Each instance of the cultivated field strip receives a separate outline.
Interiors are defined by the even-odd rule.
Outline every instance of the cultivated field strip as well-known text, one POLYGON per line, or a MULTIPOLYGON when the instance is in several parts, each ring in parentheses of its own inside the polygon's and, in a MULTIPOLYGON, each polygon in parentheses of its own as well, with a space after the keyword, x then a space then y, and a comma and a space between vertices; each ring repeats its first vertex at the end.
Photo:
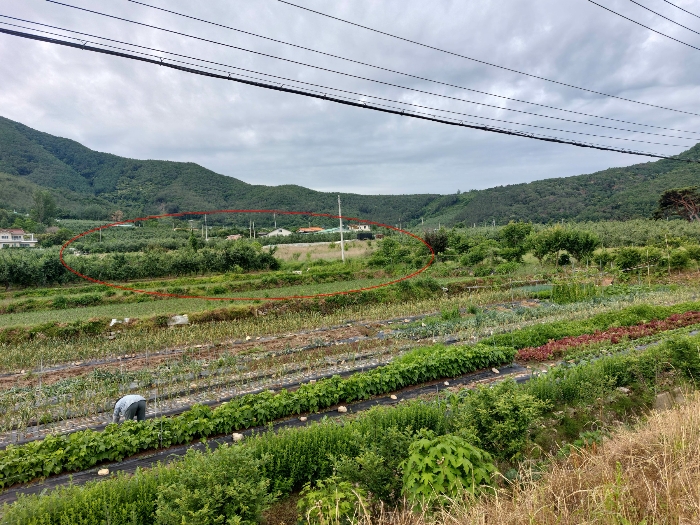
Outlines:
MULTIPOLYGON (((288 388, 294 385, 335 374, 347 374, 385 364, 422 342, 475 342, 494 334, 510 332, 535 325, 545 319, 549 322, 590 316, 635 304, 640 298, 612 298, 597 305, 543 305, 533 302, 493 305, 478 314, 451 320, 434 319, 427 323, 421 321, 425 316, 344 325, 283 336, 182 348, 169 356, 175 358, 167 362, 155 353, 147 358, 136 356, 116 361, 119 367, 99 368, 83 362, 61 370, 65 374, 70 370, 71 378, 53 388, 46 375, 38 378, 38 383, 6 389, 0 403, 0 446, 40 438, 46 435, 68 433, 87 428, 102 428, 109 420, 114 400, 125 393, 140 393, 149 399, 149 416, 181 412, 196 404, 214 404, 241 394, 270 389, 288 388), (295 348, 288 345, 290 341, 312 343, 295 348), (155 362, 156 368, 149 367, 149 358, 155 362)), ((666 303, 670 297, 668 293, 653 293, 644 295, 644 303, 666 303)), ((674 302, 680 298, 674 293, 674 302)))
MULTIPOLYGON (((438 380, 425 384, 403 389, 392 394, 360 402, 347 404, 348 416, 362 412, 376 406, 388 406, 395 405, 403 401, 425 396, 438 395, 442 392, 450 393, 466 388, 473 388, 479 385, 493 382, 508 377, 513 377, 518 381, 523 381, 531 377, 531 371, 518 365, 510 365, 499 368, 498 373, 488 370, 471 373, 448 381, 438 380)), ((150 453, 144 453, 119 462, 100 465, 99 468, 109 468, 111 474, 121 473, 130 474, 139 469, 147 468, 158 463, 168 463, 182 456, 189 450, 216 449, 219 445, 232 443, 232 435, 212 437, 205 443, 200 442, 187 445, 176 446, 150 453)), ((60 486, 70 484, 81 485, 87 482, 106 479, 97 476, 97 467, 78 472, 53 476, 46 479, 29 484, 13 486, 0 492, 0 505, 13 502, 21 495, 37 494, 60 486)), ((305 415, 306 420, 302 421, 297 417, 279 421, 270 426, 251 428, 241 432, 246 436, 269 431, 276 431, 283 428, 306 426, 330 417, 341 418, 336 409, 331 409, 305 415)))

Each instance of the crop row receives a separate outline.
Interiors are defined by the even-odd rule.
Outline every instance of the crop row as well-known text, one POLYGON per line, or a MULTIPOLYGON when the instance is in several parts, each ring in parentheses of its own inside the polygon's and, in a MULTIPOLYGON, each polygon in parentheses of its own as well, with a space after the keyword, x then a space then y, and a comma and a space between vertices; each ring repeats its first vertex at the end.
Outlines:
POLYGON ((433 346, 418 349, 383 367, 370 371, 355 374, 346 379, 335 377, 312 384, 304 384, 295 391, 265 392, 241 396, 214 409, 199 405, 176 417, 155 419, 139 423, 127 422, 120 426, 110 425, 102 433, 89 430, 77 432, 68 436, 50 436, 42 440, 18 446, 9 446, 0 453, 0 487, 66 471, 84 470, 102 461, 117 461, 141 451, 189 442, 199 437, 204 437, 265 424, 276 419, 305 412, 313 412, 344 402, 363 400, 413 385, 440 378, 457 376, 477 370, 511 362, 515 354, 512 349, 477 345, 456 347, 433 346))
MULTIPOLYGON (((119 392, 126 392, 135 388, 155 388, 154 395, 163 401, 182 395, 190 395, 192 382, 199 384, 195 391, 204 390, 208 399, 217 399, 222 388, 236 387, 236 391, 251 390, 245 386, 255 379, 257 388, 265 388, 265 382, 258 383, 256 378, 263 372, 273 381, 300 370, 336 365, 345 360, 354 362, 374 355, 376 351, 346 354, 342 347, 315 350, 305 350, 297 355, 249 356, 253 360, 240 356, 225 356, 212 362, 185 359, 180 363, 173 362, 156 370, 99 377, 97 382, 87 377, 85 381, 71 380, 49 387, 7 391, 0 402, 3 409, 0 418, 0 429, 23 428, 36 425, 37 420, 45 423, 92 415, 103 412, 119 392)), ((509 328, 523 328, 512 334, 502 334, 486 338, 485 343, 501 345, 511 343, 517 347, 525 337, 529 340, 563 331, 573 335, 594 328, 590 335, 582 335, 582 341, 602 332, 595 326, 626 325, 651 317, 672 316, 665 324, 651 323, 658 328, 681 326, 683 322, 675 321, 672 312, 699 305, 690 303, 668 307, 633 307, 624 309, 612 315, 604 314, 596 316, 592 319, 543 324, 539 323, 531 327, 513 326, 509 328)), ((494 310, 483 312, 475 309, 477 315, 451 322, 438 319, 426 319, 428 326, 418 329, 429 329, 437 323, 443 331, 449 326, 456 330, 471 326, 483 333, 487 328, 510 319, 534 320, 561 311, 570 311, 573 306, 553 307, 532 309, 521 308, 508 312, 494 310)), ((406 327, 399 325, 397 336, 415 332, 415 325, 406 327)), ((521 356, 529 356, 532 348, 521 349, 521 356)), ((621 334, 626 328, 618 328, 612 332, 621 334)), ((678 319, 687 319, 687 313, 678 319)))
POLYGON ((511 346, 518 350, 531 347, 536 347, 547 344, 549 341, 589 334, 615 327, 628 327, 656 320, 666 319, 675 314, 680 314, 693 311, 700 311, 700 301, 695 301, 674 304, 669 306, 645 304, 631 306, 615 311, 602 312, 588 318, 537 324, 533 324, 522 329, 494 335, 484 340, 483 343, 504 346, 511 346))
POLYGON ((665 319, 651 321, 630 326, 619 326, 592 333, 552 340, 541 346, 523 348, 518 351, 517 358, 523 361, 543 361, 562 356, 569 349, 606 341, 616 344, 625 339, 633 340, 663 332, 693 325, 700 324, 700 311, 690 311, 679 314, 674 314, 665 319))
POLYGON ((145 368, 134 372, 123 372, 97 369, 88 375, 64 380, 51 385, 14 388, 0 393, 0 432, 16 429, 30 431, 34 425, 66 421, 80 417, 88 417, 110 412, 116 398, 133 390, 158 401, 160 410, 172 408, 179 398, 197 393, 200 401, 213 400, 236 393, 268 388, 276 383, 298 381, 313 375, 324 375, 371 366, 391 359, 399 349, 386 347, 350 348, 345 344, 282 354, 274 353, 270 356, 251 356, 225 355, 213 361, 191 359, 187 356, 182 360, 166 363, 154 369, 145 368))
MULTIPOLYGON (((305 483, 319 481, 337 473, 340 466, 353 459, 364 468, 374 466, 372 474, 382 476, 407 457, 410 442, 430 432, 436 436, 478 431, 477 445, 499 458, 505 457, 503 446, 507 443, 519 451, 525 446, 530 429, 544 409, 563 409, 614 392, 616 387, 644 383, 650 387, 672 362, 678 371, 698 365, 674 360, 689 343, 681 341, 632 354, 614 356, 573 368, 557 368, 522 385, 506 382, 493 388, 477 388, 438 402, 411 402, 392 408, 378 408, 342 424, 327 421, 305 428, 289 429, 257 435, 235 446, 222 446, 211 452, 189 452, 183 459, 147 470, 139 470, 132 476, 121 476, 84 486, 68 485, 48 494, 22 498, 11 507, 4 508, 1 524, 50 525, 68 523, 87 525, 109 522, 113 525, 142 524, 216 523, 221 517, 232 523, 252 524, 259 520, 261 509, 268 505, 272 494, 285 496, 305 483), (182 521, 184 516, 197 520, 182 521)), ((383 485, 395 486, 392 477, 381 477, 383 485)), ((393 497, 400 497, 401 485, 397 486, 393 497)))

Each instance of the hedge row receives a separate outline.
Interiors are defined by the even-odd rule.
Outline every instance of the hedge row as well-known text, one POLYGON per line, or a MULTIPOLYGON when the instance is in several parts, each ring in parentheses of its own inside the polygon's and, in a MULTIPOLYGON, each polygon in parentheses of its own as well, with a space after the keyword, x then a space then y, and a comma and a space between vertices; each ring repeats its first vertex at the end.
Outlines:
POLYGON ((516 352, 511 348, 490 347, 481 345, 445 347, 437 345, 418 349, 387 365, 370 371, 355 374, 346 379, 337 376, 311 384, 306 384, 294 391, 267 392, 245 395, 225 403, 214 409, 199 404, 177 417, 166 417, 140 422, 126 422, 121 425, 110 425, 102 432, 87 430, 68 435, 50 436, 42 440, 16 446, 10 445, 0 453, 0 488, 61 472, 84 470, 104 461, 119 461, 138 452, 187 443, 197 438, 226 433, 268 423, 280 418, 306 412, 314 412, 337 404, 363 400, 413 385, 437 379, 462 375, 477 370, 512 362, 516 352))

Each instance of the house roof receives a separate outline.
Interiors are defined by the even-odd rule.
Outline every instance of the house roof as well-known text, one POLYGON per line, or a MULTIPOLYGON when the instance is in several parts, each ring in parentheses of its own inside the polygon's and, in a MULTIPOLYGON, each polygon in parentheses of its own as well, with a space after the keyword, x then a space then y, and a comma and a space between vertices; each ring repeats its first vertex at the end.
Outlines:
POLYGON ((25 233, 23 229, 0 229, 0 233, 10 233, 14 235, 25 235, 25 233))
POLYGON ((303 227, 298 229, 297 231, 301 233, 318 232, 322 231, 324 229, 323 228, 313 226, 315 227, 303 227))

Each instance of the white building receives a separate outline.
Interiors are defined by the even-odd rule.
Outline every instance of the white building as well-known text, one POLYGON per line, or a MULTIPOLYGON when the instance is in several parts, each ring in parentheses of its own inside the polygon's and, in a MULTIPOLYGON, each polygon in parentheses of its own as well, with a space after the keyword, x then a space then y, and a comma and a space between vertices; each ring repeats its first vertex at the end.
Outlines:
POLYGON ((37 245, 38 241, 34 239, 34 234, 29 234, 27 234, 21 229, 0 229, 0 248, 11 247, 22 247, 31 248, 37 245), (25 238, 30 235, 30 238, 25 238))
POLYGON ((286 229, 282 228, 278 228, 266 234, 267 237, 274 236, 288 236, 292 235, 292 232, 286 229))
POLYGON ((349 228, 354 231, 371 231, 371 228, 369 224, 352 224, 348 226, 350 227, 349 228))

